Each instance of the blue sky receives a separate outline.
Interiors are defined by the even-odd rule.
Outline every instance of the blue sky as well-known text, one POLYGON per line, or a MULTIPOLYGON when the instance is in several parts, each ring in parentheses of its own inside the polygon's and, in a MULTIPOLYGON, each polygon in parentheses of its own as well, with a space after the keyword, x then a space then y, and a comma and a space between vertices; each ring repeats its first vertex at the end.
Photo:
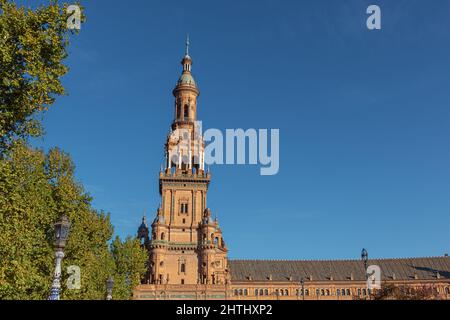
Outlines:
POLYGON ((69 95, 60 98, 44 118, 46 136, 33 142, 38 147, 59 146, 71 154, 77 166, 76 177, 94 197, 94 207, 110 212, 117 235, 135 234, 144 211, 151 221, 160 202, 158 191, 158 172, 163 159, 163 146, 173 115, 173 98, 171 92, 180 73, 186 32, 190 34, 194 76, 201 90, 197 113, 205 128, 280 128, 280 172, 274 176, 259 176, 259 166, 213 165, 208 205, 219 219, 232 258, 315 259, 358 258, 362 247, 367 248, 371 257, 397 257, 442 255, 450 250, 450 18, 450 2, 446 0, 332 1, 319 0, 299 1, 173 1, 157 0, 115 1, 83 1, 87 20, 77 37, 73 37, 67 62, 71 72, 63 79, 69 95), (366 7, 377 3, 382 9, 382 31, 369 31, 366 27, 366 7))

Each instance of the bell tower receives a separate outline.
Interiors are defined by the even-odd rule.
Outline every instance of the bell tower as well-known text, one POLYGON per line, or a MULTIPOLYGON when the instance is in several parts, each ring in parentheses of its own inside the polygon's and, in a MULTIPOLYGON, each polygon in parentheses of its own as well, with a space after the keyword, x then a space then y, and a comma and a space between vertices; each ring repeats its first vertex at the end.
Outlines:
POLYGON ((148 278, 145 283, 154 285, 155 290, 160 290, 159 286, 166 288, 171 285, 183 286, 202 285, 225 285, 229 283, 230 277, 227 256, 227 249, 217 219, 212 219, 210 210, 207 206, 207 192, 211 177, 209 173, 205 171, 204 160, 204 143, 200 126, 197 121, 197 102, 200 92, 192 74, 192 60, 189 54, 189 39, 187 39, 185 54, 181 62, 182 66, 182 73, 173 91, 174 99, 174 118, 165 145, 165 164, 159 174, 159 190, 161 198, 161 204, 151 225, 151 232, 146 232, 144 222, 140 228, 139 233, 142 243, 149 251, 149 267, 148 278))

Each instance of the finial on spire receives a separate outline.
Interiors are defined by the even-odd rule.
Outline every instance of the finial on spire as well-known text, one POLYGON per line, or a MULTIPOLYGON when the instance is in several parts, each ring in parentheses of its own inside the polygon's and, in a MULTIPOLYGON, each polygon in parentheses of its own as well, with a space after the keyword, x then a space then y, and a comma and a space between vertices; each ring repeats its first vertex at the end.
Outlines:
POLYGON ((147 222, 145 212, 143 214, 141 226, 143 225, 143 226, 147 227, 147 222))
POLYGON ((189 34, 187 34, 186 39, 186 50, 185 55, 188 56, 189 56, 189 47, 190 43, 189 38, 189 34))

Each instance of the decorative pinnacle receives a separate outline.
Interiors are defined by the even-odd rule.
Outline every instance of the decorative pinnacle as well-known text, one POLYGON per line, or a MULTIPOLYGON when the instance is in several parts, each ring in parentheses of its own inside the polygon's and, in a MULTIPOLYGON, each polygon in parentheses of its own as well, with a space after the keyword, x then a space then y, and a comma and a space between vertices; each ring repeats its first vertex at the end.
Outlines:
POLYGON ((189 34, 187 34, 186 39, 186 51, 185 55, 188 56, 189 56, 189 47, 190 43, 189 38, 189 34))

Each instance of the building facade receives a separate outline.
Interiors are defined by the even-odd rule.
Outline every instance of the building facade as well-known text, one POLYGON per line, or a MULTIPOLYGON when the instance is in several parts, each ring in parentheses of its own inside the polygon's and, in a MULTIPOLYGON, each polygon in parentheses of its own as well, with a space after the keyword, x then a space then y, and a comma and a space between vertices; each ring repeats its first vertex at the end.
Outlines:
MULTIPOLYGON (((185 55, 182 60, 182 73, 173 91, 174 99, 174 118, 165 145, 165 164, 159 175, 159 188, 161 204, 149 229, 145 216, 137 232, 142 244, 149 252, 148 271, 144 280, 134 291, 134 299, 262 299, 266 300, 287 299, 295 300, 322 299, 364 299, 371 296, 366 284, 365 266, 359 260, 306 261, 228 260, 227 249, 218 220, 211 217, 211 211, 207 206, 207 193, 211 175, 205 170, 204 157, 204 142, 197 121, 197 101, 200 91, 192 75, 192 60, 189 54, 189 42, 187 42, 185 55)), ((411 290, 429 288, 436 297, 450 299, 450 257, 400 259, 384 259, 367 261, 381 268, 381 278, 383 285, 401 285, 411 290)))

